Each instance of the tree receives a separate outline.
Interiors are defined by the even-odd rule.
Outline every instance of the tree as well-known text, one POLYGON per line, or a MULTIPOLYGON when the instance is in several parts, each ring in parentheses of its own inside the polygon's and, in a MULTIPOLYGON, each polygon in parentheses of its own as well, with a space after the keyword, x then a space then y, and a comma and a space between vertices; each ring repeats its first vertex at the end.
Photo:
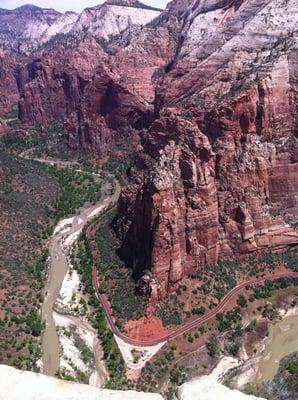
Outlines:
POLYGON ((209 342, 208 340, 206 347, 207 345, 208 352, 211 357, 215 357, 220 351, 219 344, 217 338, 215 336, 211 336, 210 338, 209 336, 209 342))
POLYGON ((237 301, 237 303, 240 307, 245 308, 247 305, 247 298, 246 300, 245 296, 241 295, 239 295, 237 301))

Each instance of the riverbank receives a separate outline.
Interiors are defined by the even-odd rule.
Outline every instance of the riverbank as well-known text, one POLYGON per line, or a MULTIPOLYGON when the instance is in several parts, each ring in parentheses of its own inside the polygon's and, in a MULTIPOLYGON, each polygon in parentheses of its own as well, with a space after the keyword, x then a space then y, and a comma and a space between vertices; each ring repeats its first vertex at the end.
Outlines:
POLYGON ((264 339, 259 342, 255 356, 248 358, 245 354, 243 359, 244 363, 238 376, 235 382, 236 387, 241 389, 251 382, 257 382, 259 383, 271 381, 278 371, 279 364, 283 358, 296 351, 298 351, 298 306, 287 310, 283 309, 278 310, 282 319, 269 325, 268 335, 264 339))
MULTIPOLYGON (((106 183, 102 188, 102 192, 101 199, 94 205, 87 204, 80 209, 74 217, 67 218, 58 223, 51 238, 49 249, 49 265, 47 282, 45 292, 46 294, 42 308, 42 317, 45 324, 42 346, 43 351, 42 366, 44 373, 53 376, 59 371, 60 363, 60 345, 53 313, 53 309, 58 299, 58 306, 62 312, 73 311, 71 306, 74 292, 75 294, 80 284, 78 275, 71 268, 69 260, 71 248, 80 235, 85 225, 96 216, 100 214, 106 207, 118 197, 120 190, 118 185, 114 194, 110 196, 111 186, 106 183)), ((98 376, 104 376, 105 372, 101 369, 98 376)), ((93 381, 99 382, 104 379, 95 378, 93 381)), ((62 326, 65 330, 65 319, 62 326)), ((71 347, 68 341, 66 347, 71 347)), ((70 354, 74 352, 69 350, 70 354)), ((92 330, 86 329, 90 332, 92 330)))
POLYGON ((60 364, 59 373, 61 377, 67 376, 99 388, 103 386, 108 377, 103 357, 103 353, 100 341, 98 338, 97 332, 87 321, 83 321, 82 318, 61 315, 54 311, 54 319, 57 329, 60 346, 60 364))

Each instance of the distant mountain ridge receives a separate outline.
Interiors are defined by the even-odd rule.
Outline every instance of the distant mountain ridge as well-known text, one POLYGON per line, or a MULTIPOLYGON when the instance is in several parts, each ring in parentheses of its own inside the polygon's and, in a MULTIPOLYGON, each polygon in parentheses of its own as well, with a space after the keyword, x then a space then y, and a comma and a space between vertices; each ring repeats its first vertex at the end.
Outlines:
POLYGON ((118 35, 129 26, 134 25, 146 25, 154 19, 159 16, 162 10, 144 4, 136 0, 110 0, 97 6, 86 8, 79 14, 70 11, 65 13, 61 13, 51 8, 42 8, 29 4, 24 5, 13 10, 0 9, 0 46, 18 53, 30 53, 39 46, 59 34, 67 34, 71 32, 74 34, 90 34, 97 38, 103 38, 107 40, 110 35, 118 35))

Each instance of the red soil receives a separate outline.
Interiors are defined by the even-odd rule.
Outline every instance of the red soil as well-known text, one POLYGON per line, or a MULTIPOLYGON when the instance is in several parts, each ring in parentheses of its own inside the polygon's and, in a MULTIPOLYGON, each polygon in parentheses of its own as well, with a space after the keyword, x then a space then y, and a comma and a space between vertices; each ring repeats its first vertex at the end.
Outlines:
POLYGON ((128 321, 125 325, 125 332, 133 339, 142 340, 157 339, 164 335, 169 333, 170 331, 164 327, 163 328, 162 321, 158 318, 151 314, 143 317, 137 321, 128 321))

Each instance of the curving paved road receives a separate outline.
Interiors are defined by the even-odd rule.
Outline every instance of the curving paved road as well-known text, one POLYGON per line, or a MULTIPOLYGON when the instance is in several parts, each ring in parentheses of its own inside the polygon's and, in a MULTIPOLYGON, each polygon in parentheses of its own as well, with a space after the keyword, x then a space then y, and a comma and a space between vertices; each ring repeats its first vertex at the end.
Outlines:
POLYGON ((229 293, 225 295, 221 302, 215 308, 211 310, 203 316, 197 318, 187 323, 181 327, 157 339, 151 340, 138 340, 130 338, 121 332, 115 324, 112 314, 112 311, 107 296, 99 292, 99 280, 96 266, 94 264, 92 274, 93 285, 98 299, 102 304, 105 314, 107 320, 113 333, 127 343, 139 347, 145 347, 154 346, 175 338, 214 318, 216 314, 224 310, 227 304, 248 285, 264 283, 265 279, 274 280, 285 277, 291 278, 293 277, 298 278, 298 272, 284 272, 258 279, 252 279, 242 283, 233 288, 229 293))

